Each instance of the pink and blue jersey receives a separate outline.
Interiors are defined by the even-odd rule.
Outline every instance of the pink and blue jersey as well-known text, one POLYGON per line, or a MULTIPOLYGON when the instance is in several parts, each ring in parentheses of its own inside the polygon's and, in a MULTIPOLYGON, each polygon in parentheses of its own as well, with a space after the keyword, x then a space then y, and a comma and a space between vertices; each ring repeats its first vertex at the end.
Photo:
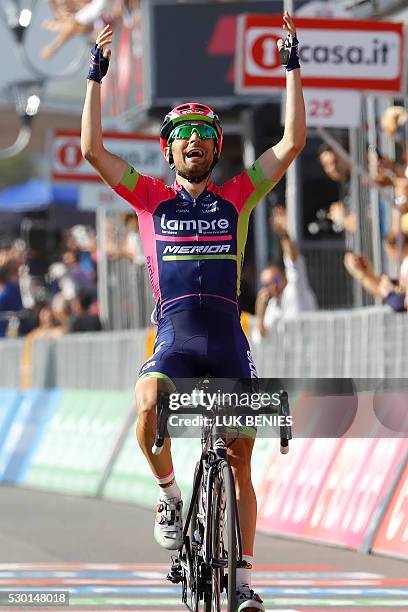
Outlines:
POLYGON ((257 161, 249 169, 220 186, 210 183, 197 199, 193 199, 187 191, 176 182, 171 186, 167 186, 160 180, 140 174, 129 164, 120 183, 114 190, 131 204, 138 216, 140 233, 145 254, 147 267, 155 298, 158 319, 182 311, 196 308, 213 309, 238 313, 238 298, 240 290, 240 279, 250 214, 255 205, 273 188, 274 182, 265 177, 257 161))

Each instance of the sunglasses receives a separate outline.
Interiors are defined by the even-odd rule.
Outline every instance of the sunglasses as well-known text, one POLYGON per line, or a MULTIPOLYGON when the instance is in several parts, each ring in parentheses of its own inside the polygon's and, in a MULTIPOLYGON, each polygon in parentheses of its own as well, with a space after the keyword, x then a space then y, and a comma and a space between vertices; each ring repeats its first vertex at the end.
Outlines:
POLYGON ((283 278, 281 275, 275 275, 272 279, 272 280, 267 283, 263 283, 262 286, 266 288, 272 286, 277 286, 282 282, 283 278))
POLYGON ((215 129, 211 125, 188 123, 190 124, 183 124, 178 126, 173 129, 168 138, 168 145, 175 139, 190 139, 193 132, 196 132, 201 139, 209 139, 209 138, 218 140, 218 135, 215 129))

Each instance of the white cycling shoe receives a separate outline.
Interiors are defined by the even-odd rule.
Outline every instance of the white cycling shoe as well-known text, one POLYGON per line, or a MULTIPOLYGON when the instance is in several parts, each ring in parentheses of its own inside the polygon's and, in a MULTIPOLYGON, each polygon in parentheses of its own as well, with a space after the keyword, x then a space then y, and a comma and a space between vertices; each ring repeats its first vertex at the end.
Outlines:
POLYGON ((265 608, 263 604, 263 600, 247 585, 243 585, 237 589, 237 612, 265 612, 265 608))
POLYGON ((169 498, 171 499, 159 500, 156 509, 157 512, 155 521, 154 532, 154 537, 157 543, 169 550, 174 550, 179 549, 183 541, 183 534, 182 513, 183 503, 181 499, 177 498, 169 498))

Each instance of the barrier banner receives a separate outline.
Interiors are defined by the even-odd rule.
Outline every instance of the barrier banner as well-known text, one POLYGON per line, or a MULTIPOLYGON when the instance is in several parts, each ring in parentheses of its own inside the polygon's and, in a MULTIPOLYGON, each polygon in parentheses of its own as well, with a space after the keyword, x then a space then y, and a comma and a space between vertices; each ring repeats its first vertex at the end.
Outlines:
POLYGON ((380 438, 368 439, 343 439, 330 470, 321 488, 308 525, 302 534, 306 537, 327 543, 338 544, 357 549, 362 547, 366 536, 373 527, 372 521, 391 486, 397 470, 404 458, 407 451, 407 439, 380 438))
POLYGON ((17 391, 9 389, 0 389, 0 449, 2 449, 8 432, 16 412, 16 411, 20 397, 20 395, 17 391))
MULTIPOLYGON (((127 501, 150 507, 156 504, 158 495, 158 488, 147 461, 139 447, 136 438, 133 426, 117 459, 103 492, 104 497, 127 501)), ((195 466, 200 457, 201 451, 200 438, 172 438, 172 456, 175 474, 185 502, 190 498, 192 487, 195 466)), ((266 439, 258 439, 255 444, 252 460, 252 474, 254 487, 257 488, 263 477, 263 469, 271 452, 271 440, 266 439)), ((272 446, 278 448, 278 440, 273 440, 272 446)), ((188 430, 185 435, 189 435, 188 430)))
POLYGON ((408 559, 408 463, 407 463, 398 484, 374 541, 372 548, 372 552, 400 557, 408 559))
POLYGON ((38 390, 33 390, 18 395, 17 401, 14 405, 14 415, 0 451, 0 481, 15 484, 19 484, 23 481, 32 459, 33 454, 41 441, 42 435, 47 424, 57 407, 61 394, 59 390, 46 391, 38 390))
POLYGON ((25 485, 64 492, 95 495, 102 474, 110 458, 118 437, 134 400, 132 392, 92 391, 64 391, 57 411, 49 422, 43 438, 34 455, 24 481, 25 485))
POLYGON ((313 509, 321 488, 333 463, 341 441, 338 439, 305 438, 292 440, 289 455, 281 455, 279 451, 279 443, 273 443, 273 448, 268 462, 264 462, 265 468, 256 491, 258 500, 258 528, 264 531, 292 536, 302 536, 310 520, 313 509))
MULTIPOLYGON (((132 427, 125 444, 117 459, 103 492, 104 497, 136 503, 143 506, 152 507, 157 503, 158 495, 158 487, 145 457, 140 449, 136 439, 134 427, 132 427)), ((191 492, 195 466, 200 457, 201 452, 200 441, 196 439, 179 438, 172 440, 172 457, 177 483, 181 489, 184 500, 188 500, 191 492)))

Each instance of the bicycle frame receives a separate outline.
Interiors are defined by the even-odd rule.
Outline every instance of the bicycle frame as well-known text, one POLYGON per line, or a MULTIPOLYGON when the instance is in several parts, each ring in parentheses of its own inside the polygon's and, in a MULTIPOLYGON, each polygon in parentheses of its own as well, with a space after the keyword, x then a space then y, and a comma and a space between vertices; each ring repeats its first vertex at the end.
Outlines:
MULTIPOLYGON (((211 411, 210 424, 203 427, 202 442, 202 452, 194 478, 191 498, 183 531, 183 543, 176 556, 172 556, 172 565, 167 579, 175 584, 182 583, 182 601, 191 612, 196 612, 204 595, 204 607, 208 611, 208 594, 212 598, 212 584, 214 569, 229 568, 227 575, 221 574, 222 579, 218 583, 218 593, 227 589, 235 589, 235 577, 227 558, 213 557, 212 546, 214 512, 213 501, 213 493, 218 471, 224 471, 223 479, 225 483, 225 468, 229 467, 227 471, 228 490, 230 491, 228 506, 231 519, 233 538, 232 550, 233 554, 230 559, 236 559, 236 563, 242 562, 242 544, 237 503, 231 469, 228 463, 228 445, 225 430, 217 424, 217 416, 221 409, 217 404, 211 411), (196 542, 198 553, 194 556, 193 542, 190 537, 194 510, 199 507, 199 494, 204 479, 207 504, 205 514, 205 524, 194 531, 193 536, 197 533, 203 535, 202 540, 196 542), (233 585, 228 582, 234 576, 233 585), (189 605, 189 599, 194 608, 189 605)), ((160 453, 164 440, 169 409, 166 394, 162 394, 157 403, 157 433, 155 443, 152 449, 153 454, 160 453)), ((289 450, 289 442, 292 438, 291 427, 283 424, 280 428, 280 452, 286 454, 289 450)), ((282 390, 279 392, 280 402, 277 412, 282 416, 289 416, 290 412, 287 392, 282 390)), ((228 543, 232 532, 228 529, 228 543)), ((207 412, 209 418, 207 407, 199 406, 207 412)), ((196 411, 198 406, 192 406, 196 411)))
MULTIPOLYGON (((189 532, 194 510, 197 505, 200 490, 204 477, 206 481, 205 489, 207 493, 207 500, 211 499, 211 494, 219 465, 223 461, 228 461, 227 451, 228 447, 225 434, 219 426, 214 426, 217 409, 211 411, 211 424, 208 428, 208 434, 203 443, 202 452, 194 479, 192 493, 183 531, 183 544, 179 551, 178 557, 172 557, 173 564, 168 579, 175 583, 182 582, 182 600, 188 609, 194 612, 187 602, 187 582, 183 574, 182 569, 190 576, 194 575, 193 557, 189 532), (183 548, 185 552, 185 561, 183 557, 183 548)), ((213 558, 211 552, 211 527, 213 507, 210 503, 205 514, 205 523, 203 549, 203 562, 206 569, 205 573, 206 583, 209 577, 211 585, 211 567, 227 567, 228 559, 213 558)), ((242 546, 238 510, 236 500, 234 496, 234 509, 236 525, 237 562, 242 560, 242 546)), ((205 584, 201 584, 201 591, 205 588, 205 584)))

